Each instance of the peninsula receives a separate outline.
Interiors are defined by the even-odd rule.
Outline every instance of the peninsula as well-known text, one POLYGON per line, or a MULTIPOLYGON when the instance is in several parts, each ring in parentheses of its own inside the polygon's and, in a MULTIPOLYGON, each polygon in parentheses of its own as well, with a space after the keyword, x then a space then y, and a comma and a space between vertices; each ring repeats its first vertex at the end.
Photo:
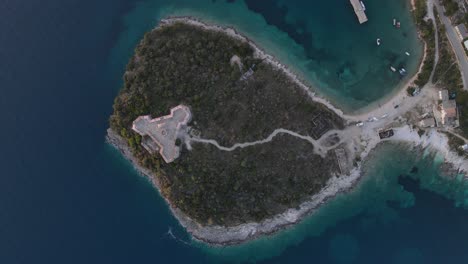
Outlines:
MULTIPOLYGON (((468 172, 468 161, 449 149, 447 135, 436 128, 418 124, 433 115, 432 106, 437 103, 439 90, 424 86, 417 96, 408 96, 405 88, 382 106, 358 115, 347 115, 326 100, 318 97, 290 70, 233 29, 209 25, 189 17, 163 19, 159 26, 145 35, 128 64, 124 79, 124 86, 115 100, 107 140, 118 149, 133 163, 137 170, 148 177, 158 189, 179 221, 195 239, 214 245, 228 245, 241 243, 274 232, 298 222, 321 204, 338 193, 349 189, 359 180, 361 163, 379 142, 391 141, 406 142, 415 146, 428 147, 443 152, 447 161, 461 172, 468 172)), ((407 87, 413 84, 416 77, 410 80, 407 87)))

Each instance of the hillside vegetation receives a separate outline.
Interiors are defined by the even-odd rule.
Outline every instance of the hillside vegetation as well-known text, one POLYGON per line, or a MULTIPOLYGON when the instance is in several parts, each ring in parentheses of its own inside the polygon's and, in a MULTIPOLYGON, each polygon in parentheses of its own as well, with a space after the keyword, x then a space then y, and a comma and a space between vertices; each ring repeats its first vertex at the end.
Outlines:
POLYGON ((156 29, 146 34, 128 64, 124 79, 124 86, 115 100, 113 114, 110 119, 110 127, 126 139, 142 165, 152 170, 161 187, 162 194, 176 207, 192 218, 203 224, 218 224, 230 226, 251 221, 258 221, 282 212, 288 208, 296 207, 308 197, 318 192, 332 175, 338 172, 335 156, 332 151, 324 158, 314 154, 312 144, 287 135, 280 135, 271 142, 229 152, 223 152, 210 145, 192 142, 193 149, 189 151, 184 147, 181 155, 175 162, 166 164, 159 155, 151 155, 140 146, 141 137, 131 130, 132 121, 139 116, 149 114, 155 117, 167 114, 171 108, 179 104, 185 104, 191 108, 193 119, 189 125, 201 133, 201 137, 216 140, 222 145, 230 146, 236 143, 254 141, 265 138, 277 128, 285 128, 301 134, 313 136, 313 119, 318 118, 331 129, 343 129, 343 120, 322 105, 312 102, 305 92, 282 73, 253 56, 253 50, 248 44, 232 38, 223 33, 205 30, 186 24, 173 24, 156 29), (252 66, 254 73, 247 81, 241 81, 239 77, 252 66), (243 64, 242 71, 237 64, 230 65, 232 55, 237 55, 243 64))

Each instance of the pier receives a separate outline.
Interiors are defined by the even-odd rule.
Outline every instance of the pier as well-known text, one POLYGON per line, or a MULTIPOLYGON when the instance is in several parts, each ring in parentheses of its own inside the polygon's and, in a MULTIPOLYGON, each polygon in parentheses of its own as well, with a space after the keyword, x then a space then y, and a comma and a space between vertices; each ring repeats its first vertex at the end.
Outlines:
POLYGON ((368 19, 365 13, 365 7, 362 3, 362 1, 356 0, 350 0, 351 3, 353 7, 355 13, 358 18, 360 24, 362 24, 368 21, 368 19))

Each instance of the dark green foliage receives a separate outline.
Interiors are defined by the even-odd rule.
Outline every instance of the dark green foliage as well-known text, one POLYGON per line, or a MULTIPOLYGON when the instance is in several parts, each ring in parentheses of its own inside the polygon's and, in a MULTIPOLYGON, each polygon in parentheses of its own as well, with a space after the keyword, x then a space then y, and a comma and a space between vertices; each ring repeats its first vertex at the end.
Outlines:
POLYGON ((415 0, 415 4, 416 8, 413 10, 414 18, 419 30, 420 37, 424 40, 425 44, 426 52, 426 57, 422 67, 422 71, 418 75, 415 83, 418 87, 422 87, 429 82, 430 76, 434 66, 435 58, 435 34, 433 25, 431 20, 425 21, 424 18, 426 15, 426 0, 415 0))
POLYGON ((468 138, 468 91, 464 90, 458 90, 456 99, 457 105, 459 112, 459 117, 460 125, 459 129, 461 130, 461 134, 466 138, 468 138))
POLYGON ((463 83, 461 74, 457 60, 448 39, 443 25, 438 17, 436 9, 435 11, 439 34, 439 60, 434 75, 434 83, 449 90, 449 93, 455 93, 457 105, 459 112, 459 119, 460 123, 459 132, 466 137, 468 137, 468 92, 463 89, 463 83))
POLYGON ((458 137, 446 132, 445 135, 446 135, 448 139, 448 143, 451 149, 452 150, 456 152, 459 156, 463 156, 468 157, 468 153, 466 152, 462 149, 459 147, 465 144, 464 140, 463 140, 459 138, 458 137))
POLYGON ((407 89, 407 93, 409 96, 413 96, 413 94, 416 90, 416 88, 412 86, 409 86, 407 89))
POLYGON ((131 129, 132 121, 140 115, 149 114, 156 116, 167 114, 171 108, 179 104, 190 106, 194 121, 189 125, 200 131, 203 138, 216 139, 221 145, 230 146, 236 143, 254 141, 265 138, 277 128, 285 128, 310 136, 313 126, 311 120, 319 114, 329 121, 331 128, 343 128, 343 122, 339 117, 322 105, 312 102, 303 90, 291 81, 281 72, 253 57, 253 51, 248 44, 231 38, 224 34, 204 30, 184 24, 176 24, 157 29, 146 34, 129 63, 124 77, 125 85, 116 99, 114 105, 114 113, 109 120, 112 128, 128 140, 141 164, 154 172, 161 187, 163 195, 190 217, 204 224, 215 224, 234 225, 248 221, 258 221, 282 212, 287 208, 298 206, 304 199, 320 190, 337 167, 333 152, 324 158, 314 154, 311 143, 286 135, 280 135, 271 142, 229 152, 220 151, 211 145, 192 143, 193 149, 189 151, 184 148, 179 159, 167 165, 158 155, 149 155, 139 144, 141 139, 131 129), (255 63, 255 74, 247 81, 239 81, 242 74, 237 65, 229 65, 232 55, 240 56, 245 70, 255 63))
POLYGON ((459 8, 459 6, 456 0, 441 0, 442 5, 445 7, 445 15, 450 16, 451 16, 458 12, 459 8))
POLYGON ((460 69, 457 63, 456 58, 448 39, 446 35, 445 27, 441 22, 436 10, 434 8, 439 35, 439 59, 434 75, 433 82, 436 83, 453 91, 462 90, 463 86, 460 69))
POLYGON ((422 137, 425 133, 425 131, 421 129, 418 129, 418 132, 417 132, 420 137, 422 137))

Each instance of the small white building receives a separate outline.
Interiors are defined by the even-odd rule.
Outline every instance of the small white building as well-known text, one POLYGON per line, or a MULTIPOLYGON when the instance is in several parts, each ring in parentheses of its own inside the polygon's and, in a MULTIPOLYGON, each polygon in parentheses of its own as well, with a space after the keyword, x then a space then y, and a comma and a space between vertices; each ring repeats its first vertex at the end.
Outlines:
POLYGON ((464 41, 464 46, 467 51, 468 49, 468 40, 464 41))

